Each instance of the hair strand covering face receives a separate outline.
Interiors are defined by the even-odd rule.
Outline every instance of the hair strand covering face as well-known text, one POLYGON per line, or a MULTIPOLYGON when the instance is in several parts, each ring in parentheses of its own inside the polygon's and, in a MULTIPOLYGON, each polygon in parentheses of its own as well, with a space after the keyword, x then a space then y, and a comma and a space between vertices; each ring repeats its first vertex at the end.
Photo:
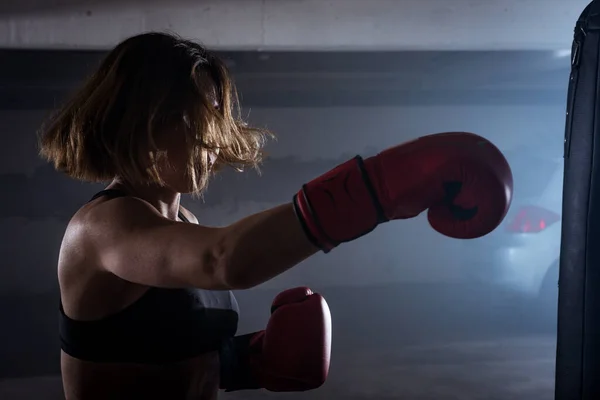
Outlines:
POLYGON ((208 154, 218 154, 214 167, 230 166, 239 170, 247 167, 258 168, 263 156, 263 148, 267 138, 272 136, 268 131, 248 126, 241 118, 236 90, 225 63, 197 43, 167 33, 146 33, 124 40, 108 54, 97 70, 62 108, 56 111, 42 128, 39 138, 41 156, 54 164, 55 168, 76 179, 94 182, 105 182, 118 177, 132 183, 166 185, 161 176, 161 167, 169 164, 169 153, 160 144, 165 135, 177 135, 185 143, 187 160, 185 174, 190 184, 190 192, 199 194, 206 188, 212 170, 208 154))

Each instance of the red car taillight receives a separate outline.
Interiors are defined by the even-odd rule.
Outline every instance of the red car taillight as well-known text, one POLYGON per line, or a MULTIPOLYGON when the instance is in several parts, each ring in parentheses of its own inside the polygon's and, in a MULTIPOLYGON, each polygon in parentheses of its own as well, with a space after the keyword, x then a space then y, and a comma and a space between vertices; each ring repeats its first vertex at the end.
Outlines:
POLYGON ((506 226, 506 230, 511 233, 537 233, 543 231, 550 226, 557 222, 561 219, 560 215, 554 212, 538 206, 524 206, 509 220, 506 226))

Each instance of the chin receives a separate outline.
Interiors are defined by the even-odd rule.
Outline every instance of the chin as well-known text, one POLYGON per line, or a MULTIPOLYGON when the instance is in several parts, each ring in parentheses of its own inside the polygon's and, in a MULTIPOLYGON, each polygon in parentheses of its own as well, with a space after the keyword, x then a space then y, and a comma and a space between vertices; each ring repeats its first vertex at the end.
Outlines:
POLYGON ((179 190, 179 193, 182 194, 193 194, 196 192, 192 189, 188 188, 184 190, 179 190))
POLYGON ((182 194, 191 194, 195 193, 195 191, 191 182, 182 182, 176 185, 169 185, 170 189, 182 194))

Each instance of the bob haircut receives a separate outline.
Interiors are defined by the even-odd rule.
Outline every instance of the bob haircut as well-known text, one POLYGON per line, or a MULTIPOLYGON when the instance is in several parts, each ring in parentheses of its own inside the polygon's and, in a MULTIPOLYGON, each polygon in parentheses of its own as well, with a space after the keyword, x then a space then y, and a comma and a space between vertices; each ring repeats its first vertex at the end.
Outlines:
POLYGON ((97 70, 62 108, 53 114, 42 128, 39 135, 40 155, 60 171, 75 179, 94 182, 106 182, 118 177, 133 183, 166 185, 160 175, 160 160, 168 162, 169 153, 158 147, 155 141, 159 135, 183 134, 187 148, 186 178, 190 180, 190 192, 198 194, 206 187, 211 173, 208 154, 216 149, 220 150, 214 167, 230 166, 240 170, 247 166, 257 168, 262 160, 264 142, 271 134, 265 130, 251 127, 241 120, 236 90, 225 63, 202 46, 171 34, 151 32, 131 37, 118 45, 106 56, 97 70))

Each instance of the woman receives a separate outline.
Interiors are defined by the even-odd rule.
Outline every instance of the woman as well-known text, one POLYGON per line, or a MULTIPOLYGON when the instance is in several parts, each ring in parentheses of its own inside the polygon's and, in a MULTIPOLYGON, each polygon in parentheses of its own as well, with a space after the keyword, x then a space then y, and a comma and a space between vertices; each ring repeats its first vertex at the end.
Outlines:
MULTIPOLYGON (((215 399, 218 387, 235 389, 265 387, 272 390, 306 390, 323 382, 287 388, 281 383, 304 377, 261 377, 259 382, 241 384, 240 365, 256 366, 255 361, 247 362, 250 347, 266 346, 261 335, 231 345, 237 326, 237 306, 230 290, 250 288, 277 276, 318 251, 328 251, 369 232, 382 222, 413 217, 429 208, 430 224, 441 233, 458 238, 480 237, 495 228, 503 218, 510 202, 512 179, 504 157, 492 144, 474 134, 456 133, 433 135, 396 147, 365 160, 357 157, 303 186, 292 202, 250 216, 222 229, 200 226, 196 217, 180 205, 180 193, 202 193, 214 171, 222 167, 255 167, 261 162, 261 150, 270 133, 249 126, 237 118, 235 90, 223 62, 196 43, 163 33, 148 33, 129 38, 112 50, 97 70, 67 104, 53 116, 40 135, 41 154, 59 170, 76 179, 111 183, 78 211, 68 225, 60 251, 58 269, 61 297, 61 363, 66 399, 167 398, 215 399)), ((299 327, 308 320, 326 321, 326 311, 321 304, 308 311, 294 314, 275 328, 284 338, 294 334, 284 329, 293 324, 293 315, 302 315, 299 327)), ((309 346, 327 346, 318 340, 287 347, 289 358, 280 365, 297 367, 309 346)), ((318 332, 326 335, 326 322, 318 332)))

